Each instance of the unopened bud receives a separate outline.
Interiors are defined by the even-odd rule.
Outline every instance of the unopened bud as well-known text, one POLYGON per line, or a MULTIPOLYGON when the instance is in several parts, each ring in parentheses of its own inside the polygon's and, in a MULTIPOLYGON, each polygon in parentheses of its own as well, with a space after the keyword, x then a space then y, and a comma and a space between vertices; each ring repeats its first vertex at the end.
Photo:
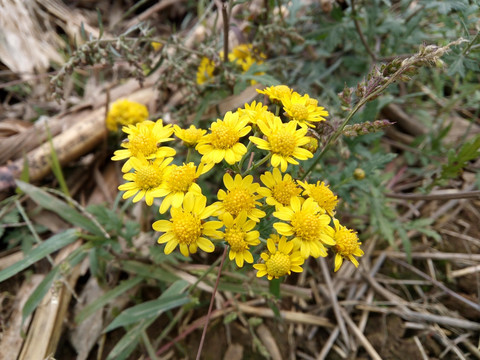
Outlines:
POLYGON ((317 151, 318 147, 318 141, 317 139, 313 137, 307 136, 307 137, 309 140, 310 141, 306 144, 302 147, 309 151, 313 154, 317 151))
POLYGON ((360 168, 356 168, 353 173, 354 178, 357 180, 361 180, 365 178, 365 172, 364 170, 360 168))

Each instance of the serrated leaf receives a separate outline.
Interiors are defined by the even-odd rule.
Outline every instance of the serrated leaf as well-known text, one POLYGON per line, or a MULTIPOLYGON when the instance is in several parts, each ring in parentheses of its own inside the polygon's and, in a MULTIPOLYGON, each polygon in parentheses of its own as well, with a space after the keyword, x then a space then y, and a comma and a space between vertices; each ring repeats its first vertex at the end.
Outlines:
POLYGON ((16 183, 21 190, 32 198, 36 203, 44 208, 53 212, 60 216, 64 220, 76 226, 78 226, 98 236, 103 236, 103 232, 96 224, 63 201, 49 194, 43 190, 30 184, 17 180, 16 183))
POLYGON ((75 229, 70 229, 61 233, 54 235, 39 245, 27 254, 24 258, 13 265, 1 271, 0 272, 0 282, 1 282, 13 276, 50 254, 74 242, 78 237, 75 229))
POLYGON ((190 302, 190 300, 187 293, 181 293, 187 288, 188 284, 186 281, 180 280, 171 285, 158 299, 150 301, 134 306, 123 311, 120 315, 116 317, 104 331, 107 332, 122 326, 130 325, 141 321, 145 319, 156 318, 164 312, 173 308, 178 307, 190 302))
POLYGON ((99 309, 103 307, 111 301, 132 288, 142 282, 143 278, 139 277, 135 277, 128 280, 121 282, 120 285, 109 291, 91 303, 86 306, 79 312, 75 318, 75 322, 78 324, 93 314, 99 309))

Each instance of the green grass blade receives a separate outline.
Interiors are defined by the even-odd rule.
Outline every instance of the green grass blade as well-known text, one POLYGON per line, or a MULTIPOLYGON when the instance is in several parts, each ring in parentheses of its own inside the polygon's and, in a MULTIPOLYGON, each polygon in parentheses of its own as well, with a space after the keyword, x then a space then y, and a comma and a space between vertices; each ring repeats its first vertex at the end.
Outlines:
POLYGON ((82 228, 96 235, 103 237, 103 232, 95 223, 81 214, 63 201, 49 194, 43 190, 30 184, 17 180, 17 185, 21 190, 32 198, 32 200, 42 207, 55 213, 69 223, 82 228))
POLYGON ((71 253, 64 262, 54 267, 46 276, 33 292, 27 300, 22 310, 22 324, 28 316, 33 313, 42 300, 45 295, 51 288, 53 282, 55 281, 63 263, 64 263, 68 263, 71 266, 75 266, 83 260, 88 254, 85 250, 84 245, 71 253))
POLYGON ((50 146, 51 160, 51 165, 52 171, 56 178, 63 193, 68 197, 70 197, 70 194, 63 173, 57 154, 56 150, 53 144, 52 137, 49 129, 47 125, 47 131, 48 141, 50 146))
POLYGON ((25 258, 11 266, 1 271, 0 272, 0 282, 1 282, 13 276, 50 254, 74 242, 78 237, 75 229, 70 229, 61 233, 54 235, 28 253, 25 258))
POLYGON ((89 304, 83 309, 78 314, 75 318, 75 322, 78 324, 93 314, 99 309, 106 305, 112 300, 129 290, 140 283, 144 279, 140 277, 136 277, 128 280, 123 281, 120 285, 113 289, 109 291, 93 302, 89 304))
POLYGON ((107 332, 122 326, 126 326, 141 321, 145 319, 156 318, 164 312, 173 308, 178 307, 190 302, 188 294, 182 292, 189 286, 187 282, 180 280, 171 285, 158 299, 146 302, 132 307, 124 311, 112 321, 112 322, 103 332, 107 332))

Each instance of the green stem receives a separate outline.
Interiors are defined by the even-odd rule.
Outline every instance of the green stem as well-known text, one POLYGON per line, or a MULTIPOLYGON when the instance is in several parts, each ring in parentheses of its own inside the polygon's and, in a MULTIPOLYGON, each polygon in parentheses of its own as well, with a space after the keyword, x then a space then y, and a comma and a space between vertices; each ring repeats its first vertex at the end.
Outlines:
POLYGON ((242 172, 242 177, 249 174, 251 172, 263 164, 271 158, 272 154, 270 153, 263 158, 257 162, 253 164, 251 168, 246 170, 243 174, 242 172))
POLYGON ((247 150, 246 152, 241 159, 238 165, 238 166, 241 172, 242 171, 245 160, 250 154, 251 150, 253 146, 253 144, 250 140, 249 143, 247 145, 247 150))
POLYGON ((330 148, 334 141, 338 139, 342 133, 345 127, 350 121, 360 108, 364 105, 370 100, 375 98, 387 88, 391 83, 395 82, 398 78, 409 66, 403 67, 403 66, 395 72, 385 83, 377 89, 371 93, 367 95, 358 102, 350 112, 340 126, 328 140, 322 150, 312 164, 300 178, 300 180, 304 180, 319 162, 320 160, 330 148))
POLYGON ((186 159, 186 163, 187 165, 190 161, 192 151, 192 147, 189 146, 187 152, 186 159))

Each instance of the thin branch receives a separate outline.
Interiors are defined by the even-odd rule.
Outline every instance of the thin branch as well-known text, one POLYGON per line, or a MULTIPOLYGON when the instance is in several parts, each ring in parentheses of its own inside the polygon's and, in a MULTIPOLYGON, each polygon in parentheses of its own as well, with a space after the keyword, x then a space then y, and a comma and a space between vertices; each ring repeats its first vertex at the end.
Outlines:
POLYGON ((202 335, 197 353, 196 360, 200 360, 201 355, 207 330, 213 307, 215 296, 219 283, 223 266, 228 250, 228 245, 225 245, 224 251, 222 255, 222 259, 219 268, 215 285, 213 290, 209 307, 202 335))
POLYGON ((351 0, 351 8, 352 18, 354 22, 355 26, 356 29, 359 35, 361 41, 367 52, 372 59, 373 62, 376 62, 377 60, 376 56, 370 48, 366 39, 361 29, 357 16, 358 16, 355 7, 355 0, 351 0))

